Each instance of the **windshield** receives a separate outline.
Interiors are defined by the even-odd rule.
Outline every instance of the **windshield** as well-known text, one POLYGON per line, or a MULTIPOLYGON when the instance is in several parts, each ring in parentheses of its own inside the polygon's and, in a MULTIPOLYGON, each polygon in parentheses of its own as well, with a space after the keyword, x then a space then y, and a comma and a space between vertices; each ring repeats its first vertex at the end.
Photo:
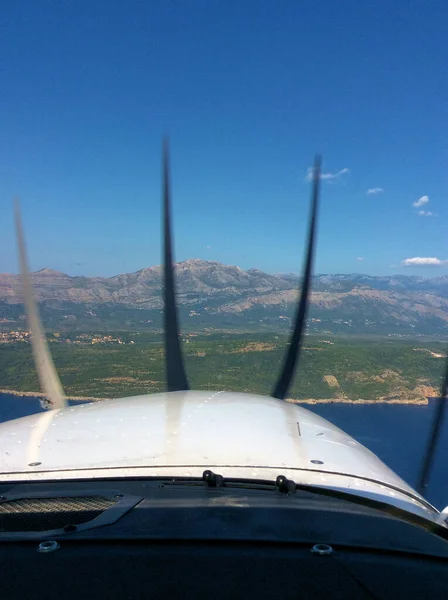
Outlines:
MULTIPOLYGON (((43 442, 52 426, 76 442, 77 413, 57 412, 68 398, 69 407, 175 390, 207 390, 210 405, 223 407, 227 396, 214 400, 220 391, 256 394, 309 410, 353 437, 440 510, 448 503, 448 488, 442 466, 448 451, 448 420, 435 420, 447 358, 448 326, 448 262, 446 252, 446 143, 440 124, 445 119, 444 84, 447 8, 441 3, 353 5, 342 12, 335 2, 307 3, 109 3, 107 10, 26 2, 5 8, 1 40, 4 127, 0 149, 3 251, 0 257, 0 422, 50 410, 31 435, 43 442), (429 442, 437 436, 424 489, 419 485, 429 442), (11 200, 17 196, 15 224, 11 200)), ((165 416, 167 399, 149 398, 157 426, 145 433, 163 444, 152 466, 174 465, 174 438, 184 426, 207 468, 212 456, 214 417, 196 427, 200 402, 180 406, 178 415, 165 416), (173 425, 168 435, 164 419, 173 425)), ((241 436, 252 427, 266 444, 252 446, 247 465, 278 467, 286 464, 278 450, 295 452, 291 431, 279 429, 280 445, 271 437, 276 415, 261 406, 257 417, 241 425, 241 436)), ((82 419, 99 466, 121 465, 126 446, 104 438, 109 417, 91 407, 82 419)), ((362 467, 335 453, 327 462, 315 454, 306 457, 308 470, 350 473, 384 482, 366 456, 362 467)), ((137 413, 122 403, 113 424, 118 439, 135 436, 137 413)), ((229 438, 220 463, 237 439, 245 408, 219 413, 229 438)), ((308 417, 295 415, 287 417, 304 444, 308 417)), ((23 464, 40 465, 42 457, 28 439, 23 464)), ((335 447, 353 443, 330 428, 326 440, 335 447)), ((134 447, 139 466, 147 460, 143 445, 134 447)), ((75 448, 68 463, 75 470, 79 456, 75 448)), ((19 443, 8 437, 7 454, 19 443)), ((7 472, 5 454, 0 465, 7 472)))

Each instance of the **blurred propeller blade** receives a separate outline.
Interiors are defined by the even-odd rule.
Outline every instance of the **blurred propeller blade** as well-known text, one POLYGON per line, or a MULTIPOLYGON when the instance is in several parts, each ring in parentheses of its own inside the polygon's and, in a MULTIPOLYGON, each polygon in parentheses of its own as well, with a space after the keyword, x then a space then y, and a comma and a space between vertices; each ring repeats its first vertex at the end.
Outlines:
POLYGON ((169 147, 168 138, 163 141, 163 208, 164 250, 164 322, 166 373, 167 391, 175 391, 188 390, 189 386, 185 371, 181 347, 176 301, 173 260, 170 208, 170 183, 169 160, 169 147))
POLYGON ((272 394, 273 397, 283 400, 286 396, 293 378, 294 374, 300 355, 302 340, 306 322, 306 317, 308 305, 308 298, 311 280, 316 231, 316 227, 320 187, 320 176, 321 160, 319 156, 316 156, 313 171, 313 181, 311 206, 311 215, 309 224, 307 246, 307 253, 303 278, 301 294, 297 309, 294 326, 286 356, 284 362, 282 371, 272 394))
POLYGON ((33 294, 27 263, 27 259, 22 224, 19 200, 15 199, 15 219, 17 239, 20 259, 20 264, 23 292, 28 324, 30 330, 32 350, 35 364, 41 388, 48 400, 49 408, 54 409, 63 408, 67 403, 62 386, 54 365, 47 343, 39 316, 36 303, 33 294))
POLYGON ((424 495, 429 483, 430 474, 437 447, 437 445, 442 429, 445 411, 448 400, 448 361, 447 359, 446 370, 442 384, 440 396, 437 400, 437 405, 435 409, 434 417, 425 455, 422 463, 422 467, 419 481, 417 489, 421 495, 424 495))

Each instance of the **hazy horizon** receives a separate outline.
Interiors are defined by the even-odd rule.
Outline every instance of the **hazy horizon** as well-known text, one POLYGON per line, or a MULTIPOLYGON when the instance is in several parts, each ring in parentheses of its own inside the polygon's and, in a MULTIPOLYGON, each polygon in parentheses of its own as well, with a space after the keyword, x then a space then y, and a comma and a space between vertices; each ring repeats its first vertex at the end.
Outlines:
MULTIPOLYGON (((448 277, 448 273, 440 269, 438 275, 428 275, 423 267, 420 267, 420 274, 415 272, 415 268, 413 272, 387 273, 377 274, 373 275, 360 271, 342 272, 344 271, 324 272, 314 272, 313 277, 332 276, 359 276, 384 278, 393 277, 422 277, 428 279, 434 279, 438 277, 448 277)), ((276 271, 266 271, 254 265, 248 268, 244 268, 236 264, 223 263, 219 261, 205 259, 197 257, 193 257, 180 261, 176 261, 177 264, 196 261, 209 263, 227 267, 235 267, 240 269, 245 272, 252 270, 260 271, 268 275, 279 276, 302 276, 301 267, 294 271, 288 271, 284 270, 276 271)), ((111 275, 100 275, 102 274, 86 275, 79 273, 74 274, 49 267, 44 267, 29 272, 35 274, 44 271, 50 271, 63 274, 72 277, 98 278, 105 279, 109 279, 123 275, 132 274, 146 269, 150 269, 160 267, 161 263, 152 265, 148 265, 133 271, 121 271, 111 275)), ((0 272, 0 276, 7 275, 20 276, 19 270, 7 272, 0 272)))

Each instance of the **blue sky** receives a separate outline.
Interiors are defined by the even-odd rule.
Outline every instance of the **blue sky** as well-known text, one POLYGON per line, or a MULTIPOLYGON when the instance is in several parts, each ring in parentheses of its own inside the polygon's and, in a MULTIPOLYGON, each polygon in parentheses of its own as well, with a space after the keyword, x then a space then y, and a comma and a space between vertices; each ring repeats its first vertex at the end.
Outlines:
POLYGON ((18 271, 12 219, 12 197, 20 196, 33 269, 49 267, 73 274, 110 276, 160 263, 160 147, 164 132, 171 137, 176 260, 198 257, 271 272, 301 269, 310 189, 305 176, 316 152, 323 153, 324 171, 316 272, 406 273, 434 276, 448 272, 448 266, 404 266, 401 261, 418 257, 448 260, 447 228, 448 148, 446 134, 448 122, 448 37, 448 5, 445 0, 281 0, 75 1, 24 0, 4 4, 0 26, 1 119, 0 152, 0 205, 3 235, 0 272, 18 271))

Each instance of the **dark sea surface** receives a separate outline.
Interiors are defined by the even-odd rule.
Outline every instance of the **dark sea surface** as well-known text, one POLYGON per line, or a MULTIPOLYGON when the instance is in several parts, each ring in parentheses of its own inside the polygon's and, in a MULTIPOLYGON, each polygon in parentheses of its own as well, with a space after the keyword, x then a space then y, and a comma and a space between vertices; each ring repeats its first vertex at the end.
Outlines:
MULTIPOLYGON (((431 400, 427 406, 413 405, 362 404, 325 404, 306 406, 312 411, 329 420, 352 436, 376 454, 391 468, 411 485, 415 488, 421 464, 423 452, 426 447, 436 404, 436 400, 431 400)), ((429 487, 424 496, 440 510, 448 505, 448 414, 447 416, 439 442, 429 487)), ((0 422, 10 420, 42 411, 38 398, 0 394, 0 422)), ((73 406, 80 402, 70 402, 73 406)))

